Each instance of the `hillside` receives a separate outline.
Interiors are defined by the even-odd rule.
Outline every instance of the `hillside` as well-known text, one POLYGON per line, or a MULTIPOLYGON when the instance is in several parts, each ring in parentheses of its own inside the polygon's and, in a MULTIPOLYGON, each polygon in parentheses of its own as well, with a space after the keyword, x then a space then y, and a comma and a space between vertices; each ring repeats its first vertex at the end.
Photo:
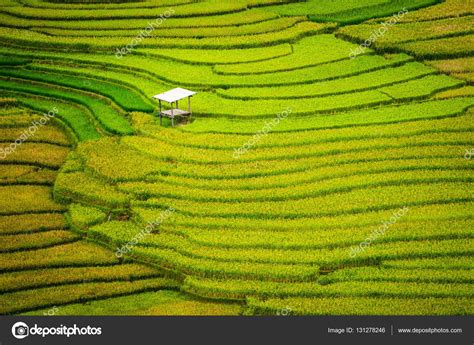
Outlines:
POLYGON ((1 314, 42 314, 54 307, 56 315, 174 314, 197 315, 277 315, 288 312, 300 315, 458 315, 473 314, 473 149, 473 1, 394 0, 322 1, 239 0, 233 1, 148 0, 139 2, 4 0, 0 6, 0 125, 2 154, 43 113, 56 109, 55 118, 1 159, 0 274, 1 314), (160 127, 154 95, 177 87, 197 91, 191 102, 193 117, 173 127, 167 118, 160 127), (400 14, 396 24, 362 50, 358 47, 396 13, 400 14), (134 242, 136 236, 158 219, 160 223, 134 242))

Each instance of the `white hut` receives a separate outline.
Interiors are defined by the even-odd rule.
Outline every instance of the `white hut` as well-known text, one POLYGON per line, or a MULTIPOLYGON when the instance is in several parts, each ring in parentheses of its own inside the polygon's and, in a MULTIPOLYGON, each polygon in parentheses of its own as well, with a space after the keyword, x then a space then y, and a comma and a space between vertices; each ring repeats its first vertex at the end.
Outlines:
POLYGON ((173 126, 174 126, 174 117, 184 117, 191 116, 192 114, 190 102, 191 97, 197 93, 195 92, 181 88, 176 88, 154 96, 152 97, 159 100, 159 107, 160 125, 162 125, 162 120, 163 116, 170 118, 173 126), (178 101, 185 98, 188 98, 188 104, 187 111, 178 108, 178 101), (169 103, 171 108, 168 110, 162 110, 162 106, 161 101, 169 103), (173 107, 173 102, 175 104, 173 107))

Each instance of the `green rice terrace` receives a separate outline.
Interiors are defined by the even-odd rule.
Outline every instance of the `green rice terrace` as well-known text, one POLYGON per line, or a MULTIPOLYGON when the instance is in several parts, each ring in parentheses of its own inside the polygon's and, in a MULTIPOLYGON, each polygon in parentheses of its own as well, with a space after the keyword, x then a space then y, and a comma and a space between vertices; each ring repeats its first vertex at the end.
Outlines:
MULTIPOLYGON (((0 9, 0 314, 46 315, 474 315, 474 175, 474 0, 226 0, 67 0, 1 0, 0 9), (160 120, 159 101, 152 97, 177 87, 195 92, 185 116, 160 120)), ((170 115, 173 108, 163 101, 162 112, 170 115)), ((186 99, 178 107, 187 110, 186 99)))

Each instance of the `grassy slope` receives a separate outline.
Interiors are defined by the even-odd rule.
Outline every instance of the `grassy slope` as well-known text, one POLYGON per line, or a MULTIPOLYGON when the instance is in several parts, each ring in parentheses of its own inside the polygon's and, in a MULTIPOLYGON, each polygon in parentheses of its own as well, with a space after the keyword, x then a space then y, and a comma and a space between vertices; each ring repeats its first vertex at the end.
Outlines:
MULTIPOLYGON (((88 314, 95 314, 88 307, 95 304, 115 307, 125 314, 135 311, 140 314, 153 313, 158 304, 170 311, 177 305, 186 313, 206 315, 211 314, 237 314, 240 306, 210 305, 168 289, 176 289, 176 283, 162 277, 162 273, 146 265, 120 262, 113 252, 86 240, 70 227, 63 213, 64 207, 52 200, 51 193, 58 169, 63 163, 72 143, 69 135, 65 135, 60 122, 55 121, 48 126, 39 129, 29 142, 23 144, 5 160, 0 161, 0 171, 2 200, 0 222, 0 257, 2 264, 0 268, 0 314, 32 313, 38 315, 64 315, 81 313, 63 305, 71 305, 88 314), (133 310, 124 307, 127 300, 133 310), (8 160, 15 161, 16 165, 8 165, 8 160), (55 154, 55 149, 62 150, 55 154), (33 211, 41 214, 28 213, 33 211)), ((19 108, 6 108, 2 106, 0 110, 0 129, 2 133, 2 149, 14 141, 32 122, 39 120, 39 116, 19 108)), ((91 222, 102 221, 106 218, 105 212, 77 205, 71 211, 75 219, 80 220, 79 225, 88 226, 91 222)), ((118 313, 108 309, 107 314, 118 313)))

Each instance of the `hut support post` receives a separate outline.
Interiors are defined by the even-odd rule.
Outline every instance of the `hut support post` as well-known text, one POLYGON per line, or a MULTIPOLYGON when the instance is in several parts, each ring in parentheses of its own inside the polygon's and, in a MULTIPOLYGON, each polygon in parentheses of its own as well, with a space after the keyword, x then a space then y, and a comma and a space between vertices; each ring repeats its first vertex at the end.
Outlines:
POLYGON ((173 104, 171 104, 171 119, 172 127, 174 127, 174 119, 173 108, 173 104))
POLYGON ((160 122, 160 126, 162 126, 162 111, 161 100, 159 100, 159 110, 160 122))

